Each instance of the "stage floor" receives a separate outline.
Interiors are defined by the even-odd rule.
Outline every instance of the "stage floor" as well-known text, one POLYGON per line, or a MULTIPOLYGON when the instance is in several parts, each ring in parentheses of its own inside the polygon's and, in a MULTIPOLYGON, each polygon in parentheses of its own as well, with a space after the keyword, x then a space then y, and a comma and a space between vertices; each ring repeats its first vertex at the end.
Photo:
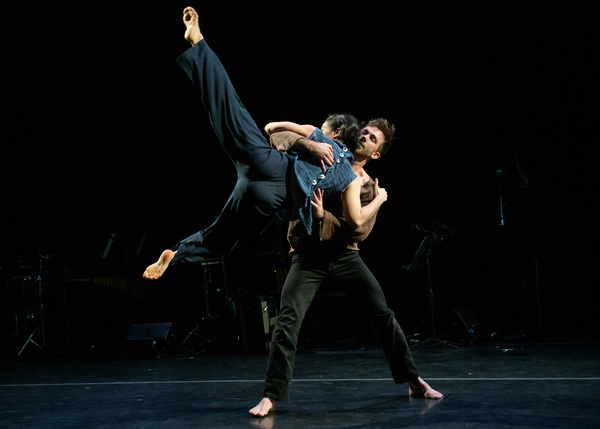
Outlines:
POLYGON ((290 402, 278 404, 277 411, 264 418, 254 418, 247 411, 260 400, 267 357, 262 355, 222 354, 203 354, 192 357, 160 358, 152 354, 141 357, 128 355, 68 358, 40 358, 17 361, 0 361, 0 427, 5 428, 239 428, 253 427, 264 428, 489 428, 506 427, 541 428, 600 428, 600 345, 596 342, 534 343, 473 345, 459 348, 414 350, 414 357, 424 379, 446 396, 442 400, 410 399, 406 385, 395 385, 391 379, 381 350, 362 350, 305 352, 298 354, 290 402))

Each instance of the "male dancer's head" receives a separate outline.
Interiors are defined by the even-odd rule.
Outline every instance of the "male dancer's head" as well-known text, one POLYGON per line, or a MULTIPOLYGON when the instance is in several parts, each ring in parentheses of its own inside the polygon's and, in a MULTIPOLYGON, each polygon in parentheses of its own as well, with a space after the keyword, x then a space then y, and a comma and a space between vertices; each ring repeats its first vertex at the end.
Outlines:
POLYGON ((354 155, 355 162, 363 162, 363 166, 369 159, 376 159, 386 154, 390 149, 397 128, 386 119, 379 118, 372 119, 356 133, 353 131, 347 131, 347 139, 343 141, 354 155))
POLYGON ((378 118, 370 120, 362 129, 360 137, 358 141, 360 146, 364 146, 367 139, 375 142, 378 146, 378 152, 382 155, 386 154, 390 149, 395 133, 395 126, 385 119, 383 118, 378 118))
POLYGON ((343 142, 353 153, 356 149, 363 152, 368 141, 377 146, 377 151, 381 156, 388 152, 391 146, 395 132, 395 126, 385 119, 379 118, 370 120, 367 124, 361 127, 360 123, 357 118, 350 114, 330 114, 322 125, 321 130, 327 137, 343 142))

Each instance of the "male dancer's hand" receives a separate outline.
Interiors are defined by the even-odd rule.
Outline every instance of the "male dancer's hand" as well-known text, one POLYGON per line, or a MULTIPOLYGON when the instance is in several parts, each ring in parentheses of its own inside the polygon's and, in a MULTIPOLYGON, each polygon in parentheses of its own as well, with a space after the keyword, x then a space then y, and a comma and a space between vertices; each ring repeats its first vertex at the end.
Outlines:
POLYGON ((305 145, 312 155, 316 161, 320 162, 323 171, 327 171, 325 165, 332 166, 334 161, 333 149, 331 145, 326 143, 322 143, 306 139, 305 145))
POLYGON ((387 196, 387 191, 383 188, 379 187, 379 183, 377 178, 375 178, 374 181, 375 184, 374 189, 374 194, 375 198, 381 198, 383 202, 387 201, 388 195, 387 196))

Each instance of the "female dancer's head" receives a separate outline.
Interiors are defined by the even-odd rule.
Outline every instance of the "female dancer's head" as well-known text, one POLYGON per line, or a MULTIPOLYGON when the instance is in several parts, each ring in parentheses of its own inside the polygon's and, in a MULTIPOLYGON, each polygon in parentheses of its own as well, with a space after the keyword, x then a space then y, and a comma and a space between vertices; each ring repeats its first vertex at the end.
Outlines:
POLYGON ((330 114, 325 120, 320 130, 328 137, 339 141, 346 144, 356 141, 360 135, 361 125, 357 118, 350 114, 343 113, 345 114, 330 114))

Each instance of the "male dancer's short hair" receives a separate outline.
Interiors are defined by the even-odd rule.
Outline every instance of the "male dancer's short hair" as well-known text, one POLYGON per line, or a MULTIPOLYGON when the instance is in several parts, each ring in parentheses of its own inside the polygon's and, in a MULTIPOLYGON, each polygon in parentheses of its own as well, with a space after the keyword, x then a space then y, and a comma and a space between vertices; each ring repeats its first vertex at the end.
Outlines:
POLYGON ((369 121, 366 126, 376 127, 383 132, 385 140, 380 146, 378 152, 382 155, 386 154, 389 150, 391 146, 394 137, 395 131, 395 126, 387 120, 383 118, 376 118, 369 121))

